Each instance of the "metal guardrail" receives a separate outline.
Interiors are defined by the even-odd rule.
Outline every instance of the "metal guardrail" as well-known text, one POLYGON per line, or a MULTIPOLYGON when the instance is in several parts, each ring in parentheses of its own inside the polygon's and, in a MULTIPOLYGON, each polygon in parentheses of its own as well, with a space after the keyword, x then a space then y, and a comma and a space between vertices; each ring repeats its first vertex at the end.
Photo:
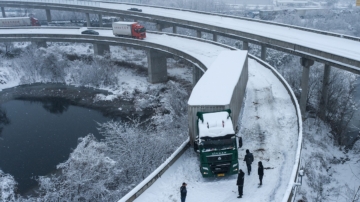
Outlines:
POLYGON ((81 5, 84 6, 100 6, 100 2, 96 1, 80 0, 17 0, 15 1, 24 2, 37 2, 48 3, 65 4, 81 5))
POLYGON ((180 157, 189 147, 190 146, 189 141, 189 137, 169 158, 154 171, 145 179, 140 183, 132 190, 117 202, 131 202, 133 201, 139 196, 148 188, 159 178, 160 178, 163 173, 180 157))

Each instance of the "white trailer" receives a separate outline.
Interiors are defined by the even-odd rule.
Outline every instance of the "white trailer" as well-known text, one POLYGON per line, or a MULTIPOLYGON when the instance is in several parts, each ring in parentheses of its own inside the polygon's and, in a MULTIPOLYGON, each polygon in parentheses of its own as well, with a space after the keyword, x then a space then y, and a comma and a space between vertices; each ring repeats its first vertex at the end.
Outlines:
POLYGON ((123 36, 135 38, 140 39, 144 39, 146 36, 146 29, 142 26, 136 22, 113 22, 112 24, 113 30, 113 34, 116 36, 123 36))
POLYGON ((6 27, 23 26, 31 26, 31 22, 30 17, 15 17, 11 18, 0 18, 0 27, 6 27))
POLYGON ((30 17, 12 17, 10 18, 0 18, 0 27, 8 27, 25 26, 40 26, 39 22, 36 18, 30 17))
POLYGON ((113 30, 113 34, 116 36, 132 36, 132 26, 133 24, 137 24, 137 22, 113 22, 112 24, 113 30))

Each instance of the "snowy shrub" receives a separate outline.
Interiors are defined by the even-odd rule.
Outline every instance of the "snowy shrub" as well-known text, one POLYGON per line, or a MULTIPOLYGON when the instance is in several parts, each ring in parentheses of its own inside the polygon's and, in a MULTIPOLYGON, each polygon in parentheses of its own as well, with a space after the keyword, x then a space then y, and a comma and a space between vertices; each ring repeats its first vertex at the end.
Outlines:
POLYGON ((113 201, 120 198, 119 193, 123 190, 119 186, 121 173, 121 169, 118 169, 117 162, 107 156, 107 148, 106 144, 97 141, 95 137, 91 134, 83 138, 79 138, 80 142, 75 150, 71 154, 67 161, 58 165, 57 168, 60 172, 49 176, 51 177, 45 176, 39 177, 39 192, 41 201, 113 201))
POLYGON ((24 73, 21 79, 24 84, 28 83, 39 82, 64 82, 65 73, 65 69, 67 65, 66 61, 62 59, 62 55, 58 52, 52 53, 54 52, 48 52, 41 48, 36 50, 34 47, 30 47, 23 53, 21 57, 14 61, 14 65, 24 73))
POLYGON ((0 201, 6 201, 10 202, 15 201, 15 192, 17 183, 11 175, 3 173, 3 172, 4 171, 0 170, 0 201))

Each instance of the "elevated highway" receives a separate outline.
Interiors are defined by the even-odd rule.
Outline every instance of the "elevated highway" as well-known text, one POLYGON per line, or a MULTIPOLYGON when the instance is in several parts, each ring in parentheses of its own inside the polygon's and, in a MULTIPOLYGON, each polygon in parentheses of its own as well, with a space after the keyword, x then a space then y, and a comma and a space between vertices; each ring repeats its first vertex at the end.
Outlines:
MULTIPOLYGON (((84 35, 80 34, 83 28, 46 28, 27 29, 22 28, 16 29, 0 29, 0 42, 19 41, 30 41, 41 46, 46 46, 46 42, 61 42, 90 43, 94 44, 94 48, 95 54, 103 53, 100 49, 110 50, 110 46, 128 46, 145 50, 149 52, 148 56, 149 66, 149 79, 153 76, 152 57, 164 61, 165 57, 165 65, 155 71, 162 76, 166 75, 166 58, 175 55, 183 58, 194 65, 193 78, 195 83, 201 76, 198 70, 202 72, 207 70, 219 53, 225 50, 234 50, 234 48, 214 42, 197 38, 181 36, 172 34, 150 33, 145 40, 136 40, 128 38, 114 37, 111 30, 101 29, 94 29, 101 34, 98 36, 84 35), (152 54, 151 51, 156 51, 156 54, 152 54)), ((301 120, 296 99, 290 88, 282 78, 272 69, 273 73, 280 81, 286 90, 285 92, 291 99, 287 98, 288 107, 292 110, 292 117, 293 123, 290 134, 286 137, 291 141, 291 153, 288 148, 278 147, 281 153, 287 152, 286 158, 280 158, 280 165, 281 170, 275 169, 276 173, 284 169, 288 171, 285 178, 282 178, 281 183, 277 182, 281 188, 275 192, 277 196, 276 199, 286 201, 292 197, 295 192, 293 185, 297 178, 297 173, 299 169, 302 137, 301 120)), ((185 145, 186 143, 180 148, 161 166, 143 182, 139 184, 139 188, 132 191, 121 201, 132 201, 140 195, 145 190, 177 160, 186 149, 185 145)), ((268 68, 267 64, 252 56, 250 56, 261 64, 268 68)), ((270 149, 272 144, 268 144, 270 149)))
POLYGON ((301 57, 300 63, 303 67, 300 104, 301 114, 305 115, 308 91, 308 85, 310 68, 316 61, 324 64, 323 90, 321 97, 322 108, 320 114, 321 117, 325 117, 326 107, 327 87, 330 75, 331 67, 336 67, 356 74, 360 74, 360 38, 328 32, 276 23, 232 16, 181 9, 154 6, 120 3, 101 1, 77 0, 0 0, 0 5, 3 17, 7 16, 4 8, 9 7, 21 7, 39 9, 45 9, 48 21, 51 22, 51 10, 60 10, 86 13, 87 23, 90 27, 90 19, 89 14, 98 14, 101 23, 102 15, 117 16, 121 18, 128 18, 136 20, 141 20, 156 23, 158 32, 167 27, 173 27, 173 32, 177 33, 177 27, 182 27, 195 30, 198 38, 201 38, 203 32, 213 34, 213 41, 218 41, 218 36, 226 37, 242 41, 243 43, 242 48, 248 50, 250 44, 255 44, 261 46, 261 59, 266 61, 266 50, 269 48, 281 51, 301 57), (127 11, 132 7, 142 8, 142 12, 127 11))

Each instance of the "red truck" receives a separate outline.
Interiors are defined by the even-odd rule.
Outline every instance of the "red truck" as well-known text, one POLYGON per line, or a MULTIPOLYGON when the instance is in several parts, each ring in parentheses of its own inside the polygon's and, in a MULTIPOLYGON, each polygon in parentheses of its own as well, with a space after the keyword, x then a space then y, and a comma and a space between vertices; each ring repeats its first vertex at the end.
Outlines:
POLYGON ((40 26, 38 19, 31 17, 11 17, 7 18, 0 18, 0 27, 7 27, 24 26, 40 26))
POLYGON ((146 38, 146 29, 141 25, 136 22, 113 22, 112 24, 113 30, 113 34, 116 36, 122 36, 136 38, 138 39, 142 39, 146 38))

